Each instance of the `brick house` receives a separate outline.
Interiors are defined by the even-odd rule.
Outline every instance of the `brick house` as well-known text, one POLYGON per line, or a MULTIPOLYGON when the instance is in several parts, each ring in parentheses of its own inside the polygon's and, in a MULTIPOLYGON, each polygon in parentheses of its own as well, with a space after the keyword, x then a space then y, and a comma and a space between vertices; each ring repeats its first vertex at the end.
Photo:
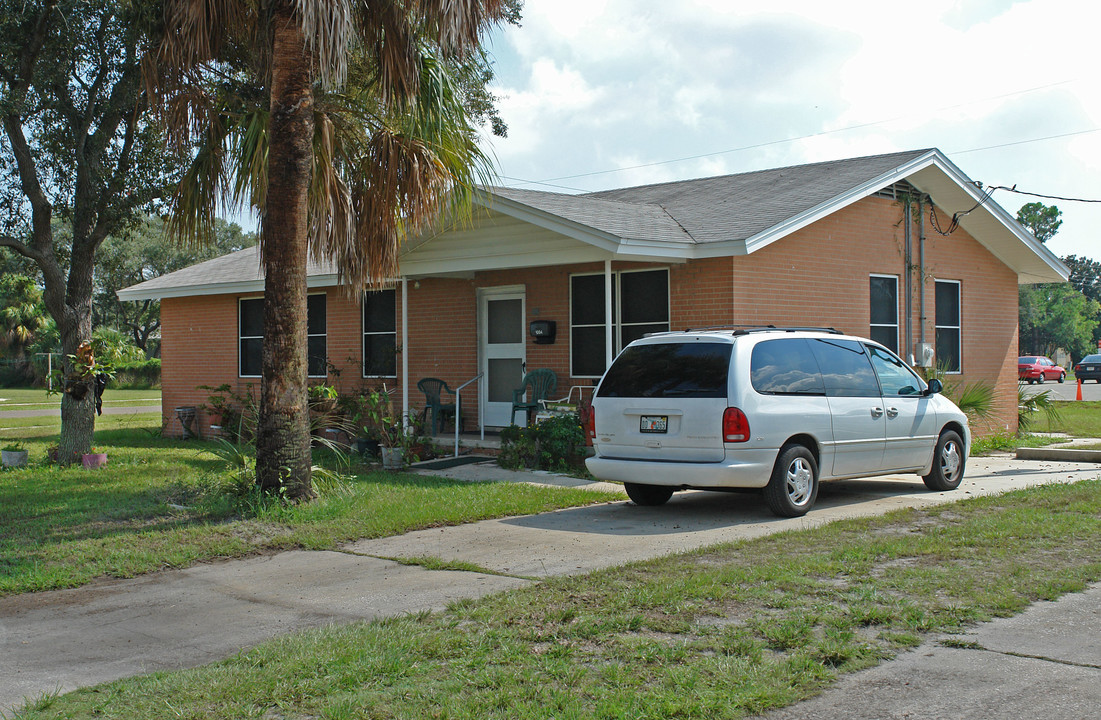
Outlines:
MULTIPOLYGON (((485 372, 463 395, 467 427, 509 425, 511 393, 525 369, 552 368, 559 378, 559 396, 576 387, 590 389, 620 348, 646 332, 723 325, 828 326, 880 341, 917 365, 939 364, 958 382, 988 381, 995 384, 995 416, 986 429, 1016 429, 1017 284, 1066 281, 1069 270, 938 150, 930 149, 576 195, 494 188, 479 195, 473 221, 416 239, 400 255, 401 276, 389 288, 352 299, 339 285, 333 269, 310 265, 309 329, 310 381, 333 383, 346 392, 386 382, 409 412, 424 406, 417 379, 438 376, 453 388, 485 372), (531 337, 531 323, 550 320, 556 332, 552 340, 531 337)), ((163 413, 170 433, 180 431, 174 408, 204 403, 207 393, 197 386, 229 383, 240 390, 259 383, 263 281, 256 248, 251 248, 126 288, 119 298, 161 300, 163 413)))

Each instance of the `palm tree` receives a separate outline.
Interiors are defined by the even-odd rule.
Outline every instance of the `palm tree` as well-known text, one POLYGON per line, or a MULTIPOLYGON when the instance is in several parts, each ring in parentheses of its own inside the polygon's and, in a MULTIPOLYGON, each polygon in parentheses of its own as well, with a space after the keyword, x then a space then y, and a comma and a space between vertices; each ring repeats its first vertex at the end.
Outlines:
POLYGON ((171 231, 186 241, 210 237, 218 194, 236 203, 247 201, 261 211, 260 246, 266 279, 261 398, 257 434, 257 483, 266 490, 281 489, 294 499, 312 496, 306 386, 306 258, 332 259, 351 293, 396 275, 398 248, 406 235, 426 228, 445 207, 465 208, 476 181, 488 174, 489 163, 476 146, 474 133, 442 61, 477 49, 482 33, 512 8, 503 0, 358 0, 274 0, 262 4, 251 0, 167 0, 164 40, 151 67, 149 87, 160 92, 170 136, 179 147, 195 146, 194 161, 176 196, 171 231))

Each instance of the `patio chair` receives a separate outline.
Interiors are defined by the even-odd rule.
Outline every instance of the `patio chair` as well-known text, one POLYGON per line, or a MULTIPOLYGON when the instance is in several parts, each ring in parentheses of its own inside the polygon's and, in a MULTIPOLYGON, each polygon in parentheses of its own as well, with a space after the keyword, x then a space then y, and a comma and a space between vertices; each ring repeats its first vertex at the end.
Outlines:
POLYGON ((510 422, 515 423, 515 415, 517 411, 527 411, 527 426, 532 423, 533 415, 539 408, 542 401, 547 399, 555 392, 557 385, 557 377, 552 369, 542 368, 527 373, 520 387, 513 392, 512 412, 510 422), (525 393, 528 393, 528 401, 524 401, 525 393))
MULTIPOLYGON (((442 402, 441 397, 442 392, 454 394, 445 381, 431 377, 418 380, 417 386, 425 395, 426 399, 425 412, 425 422, 428 422, 428 415, 431 410, 431 435, 434 436, 438 434, 448 416, 454 418, 456 414, 456 406, 454 402, 448 403, 442 402)), ((461 432, 461 419, 458 419, 459 427, 461 432)))

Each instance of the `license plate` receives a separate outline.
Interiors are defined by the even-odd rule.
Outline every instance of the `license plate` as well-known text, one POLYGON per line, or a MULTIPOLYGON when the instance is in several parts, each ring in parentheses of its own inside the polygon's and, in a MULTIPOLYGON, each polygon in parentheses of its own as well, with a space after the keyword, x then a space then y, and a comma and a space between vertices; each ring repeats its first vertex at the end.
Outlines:
POLYGON ((668 416, 661 416, 643 415, 640 420, 640 431, 643 433, 667 433, 668 421, 668 416))

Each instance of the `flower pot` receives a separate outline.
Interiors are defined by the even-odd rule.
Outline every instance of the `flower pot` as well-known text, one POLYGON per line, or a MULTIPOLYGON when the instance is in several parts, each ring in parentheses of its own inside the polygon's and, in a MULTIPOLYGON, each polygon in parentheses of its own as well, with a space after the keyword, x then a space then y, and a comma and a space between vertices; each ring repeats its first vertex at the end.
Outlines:
POLYGON ((107 453, 87 453, 82 455, 82 464, 84 468, 89 469, 99 468, 107 464, 107 453))
POLYGON ((364 457, 378 457, 380 448, 378 439, 364 438, 357 438, 355 441, 355 448, 357 453, 364 457))
POLYGON ((403 449, 400 447, 381 447, 382 459, 382 465, 384 469, 393 470, 400 470, 403 465, 403 449))
POLYGON ((2 463, 4 467, 17 468, 26 466, 28 461, 29 451, 25 450, 2 450, 0 454, 2 457, 2 463))

